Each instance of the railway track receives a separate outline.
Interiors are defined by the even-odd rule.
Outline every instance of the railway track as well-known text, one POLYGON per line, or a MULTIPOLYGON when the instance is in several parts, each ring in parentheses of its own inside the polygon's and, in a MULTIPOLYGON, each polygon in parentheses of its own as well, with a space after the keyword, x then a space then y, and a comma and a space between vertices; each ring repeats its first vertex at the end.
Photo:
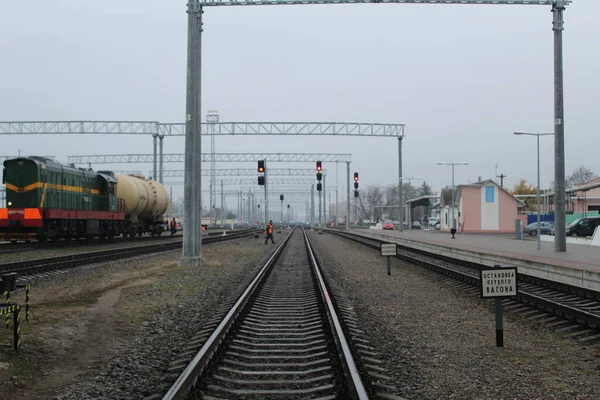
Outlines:
MULTIPOLYGON (((600 292, 531 276, 519 273, 517 278, 519 282, 519 292, 516 298, 503 301, 504 309, 512 311, 568 336, 584 344, 593 344, 600 343, 600 292)), ((481 285, 478 272, 483 269, 489 269, 488 266, 417 250, 397 244, 397 257, 410 263, 423 267, 443 276, 446 283, 455 285, 474 295, 479 296, 479 289, 481 285)), ((323 230, 351 240, 371 248, 379 250, 379 244, 387 241, 372 238, 368 238, 335 230, 323 230)))
MULTIPOLYGON (((332 291, 324 280, 306 233, 303 229, 294 229, 281 243, 248 286, 231 307, 227 305, 227 315, 214 321, 215 329, 205 330, 205 340, 188 363, 180 366, 182 371, 165 394, 156 394, 146 399, 176 399, 361 399, 374 398, 374 387, 365 368, 349 329, 356 330, 354 321, 349 326, 343 310, 339 315, 332 291)), ((398 397, 391 395, 385 398, 393 399, 398 397)))
MULTIPOLYGON (((23 261, 0 264, 0 274, 16 273, 20 276, 25 276, 58 270, 62 270, 95 263, 166 251, 181 248, 182 241, 178 240, 164 243, 154 243, 146 245, 90 252, 74 254, 70 255, 23 261)), ((255 234, 251 231, 245 230, 232 233, 223 236, 219 235, 204 237, 202 243, 211 243, 235 239, 255 234)))
MULTIPOLYGON (((0 255, 34 251, 39 250, 78 247, 87 247, 118 244, 123 243, 143 243, 161 241, 165 241, 170 239, 170 233, 167 232, 161 236, 123 237, 106 238, 96 239, 66 240, 43 242, 29 242, 31 243, 24 242, 14 243, 4 242, 0 243, 0 255)), ((208 236, 222 235, 223 229, 218 230, 209 230, 208 236)), ((181 231, 173 237, 181 239, 181 231)), ((237 229, 229 232, 234 233, 241 230, 237 229)))

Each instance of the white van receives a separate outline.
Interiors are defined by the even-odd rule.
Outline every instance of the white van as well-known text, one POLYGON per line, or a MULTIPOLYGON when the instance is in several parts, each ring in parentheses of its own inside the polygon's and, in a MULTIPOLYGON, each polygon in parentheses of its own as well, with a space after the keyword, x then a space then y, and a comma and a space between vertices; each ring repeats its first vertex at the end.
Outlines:
POLYGON ((429 217, 428 220, 428 228, 433 228, 436 224, 440 222, 440 219, 436 217, 429 217))

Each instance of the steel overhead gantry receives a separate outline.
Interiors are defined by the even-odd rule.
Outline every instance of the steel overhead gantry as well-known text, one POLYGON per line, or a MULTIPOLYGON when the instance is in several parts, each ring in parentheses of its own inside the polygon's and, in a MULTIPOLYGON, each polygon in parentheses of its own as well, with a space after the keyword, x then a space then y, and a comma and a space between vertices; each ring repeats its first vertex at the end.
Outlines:
POLYGON ((537 5, 552 5, 557 0, 201 0, 197 2, 199 7, 218 6, 233 6, 256 5, 290 5, 345 4, 366 4, 368 3, 399 4, 494 4, 537 5))
MULTIPOLYGON (((404 124, 393 124, 350 122, 219 122, 218 112, 209 111, 206 123, 200 123, 201 136, 211 136, 211 153, 215 153, 214 136, 225 136, 240 135, 244 136, 259 135, 272 136, 277 135, 314 136, 326 135, 337 136, 390 137, 400 137, 404 135, 404 124)), ((155 121, 5 121, 0 123, 0 135, 63 134, 90 134, 151 135, 153 139, 153 178, 161 182, 161 174, 163 158, 163 140, 165 136, 185 136, 185 123, 162 123, 155 121)))
MULTIPOLYGON (((201 136, 223 136, 240 135, 244 136, 261 135, 276 135, 319 136, 323 135, 346 136, 396 137, 404 135, 404 124, 361 123, 353 122, 217 122, 201 123, 201 136)), ((24 135, 37 134, 142 134, 159 136, 185 136, 185 123, 163 123, 148 121, 8 121, 0 122, 0 135, 11 134, 19 134, 24 135)), ((211 116, 211 121, 215 120, 211 116)))
MULTIPOLYGON (((351 162, 351 154, 313 153, 215 153, 215 159, 219 162, 255 162, 259 160, 265 160, 273 162, 314 162, 319 160, 324 161, 337 162, 351 162)), ((153 160, 153 154, 124 154, 120 155, 91 155, 67 156, 68 163, 81 164, 95 163, 95 164, 118 163, 151 163, 153 160)), ((164 154, 164 162, 185 162, 185 154, 178 153, 176 154, 164 154)), ((212 158, 210 153, 201 153, 200 162, 210 162, 212 158)))
MULTIPOLYGON (((292 168, 284 169, 270 169, 269 170, 269 176, 315 176, 315 169, 296 169, 292 168)), ((257 172, 255 168, 251 169, 237 169, 234 168, 230 169, 215 169, 215 176, 256 176, 257 172)), ((163 170, 163 178, 173 178, 184 177, 184 170, 163 170)), ((202 170, 201 176, 211 176, 211 171, 206 170, 202 170)), ((322 172, 325 174, 327 170, 323 169, 322 172)))
MULTIPOLYGON (((310 196, 311 192, 310 190, 309 190, 296 187, 287 189, 283 188, 279 188, 275 190, 268 190, 268 196, 278 197, 281 194, 287 195, 302 196, 310 196)), ((241 193, 246 194, 263 195, 262 189, 260 192, 256 191, 248 190, 250 188, 246 188, 245 190, 239 189, 241 193)), ((224 194, 231 195, 238 193, 237 191, 228 190, 223 192, 224 194)), ((209 193, 209 190, 203 190, 202 193, 209 193)), ((181 185, 183 182, 176 182, 176 184, 181 185)))
MULTIPOLYGON (((269 185, 310 185, 314 183, 314 179, 290 178, 279 178, 275 179, 269 179, 269 185)), ((235 185, 251 185, 257 183, 257 179, 218 179, 217 178, 216 183, 221 183, 228 186, 235 185)), ((174 185, 180 185, 184 182, 180 181, 170 181, 169 184, 174 185)), ((167 183, 163 183, 163 185, 167 185, 167 183)))

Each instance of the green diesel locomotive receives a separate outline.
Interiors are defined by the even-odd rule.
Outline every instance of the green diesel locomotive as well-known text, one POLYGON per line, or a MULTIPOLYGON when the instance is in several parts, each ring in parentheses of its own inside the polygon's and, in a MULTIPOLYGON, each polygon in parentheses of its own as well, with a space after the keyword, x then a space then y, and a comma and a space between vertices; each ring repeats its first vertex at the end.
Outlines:
POLYGON ((110 171, 94 171, 73 166, 64 166, 50 159, 32 156, 9 159, 4 162, 2 182, 6 185, 6 208, 0 208, 0 239, 14 241, 36 239, 43 242, 47 239, 109 237, 121 235, 141 235, 146 232, 159 235, 165 230, 162 215, 166 210, 168 202, 164 188, 156 182, 148 181, 143 178, 116 174, 110 171))

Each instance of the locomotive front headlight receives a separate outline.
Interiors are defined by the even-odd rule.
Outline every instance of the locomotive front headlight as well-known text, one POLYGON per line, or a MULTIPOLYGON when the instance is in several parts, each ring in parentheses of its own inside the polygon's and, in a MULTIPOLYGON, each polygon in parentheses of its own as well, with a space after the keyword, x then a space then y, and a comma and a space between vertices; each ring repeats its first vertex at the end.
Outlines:
POLYGON ((10 202, 7 203, 8 207, 12 206, 12 202, 8 201, 10 202))

